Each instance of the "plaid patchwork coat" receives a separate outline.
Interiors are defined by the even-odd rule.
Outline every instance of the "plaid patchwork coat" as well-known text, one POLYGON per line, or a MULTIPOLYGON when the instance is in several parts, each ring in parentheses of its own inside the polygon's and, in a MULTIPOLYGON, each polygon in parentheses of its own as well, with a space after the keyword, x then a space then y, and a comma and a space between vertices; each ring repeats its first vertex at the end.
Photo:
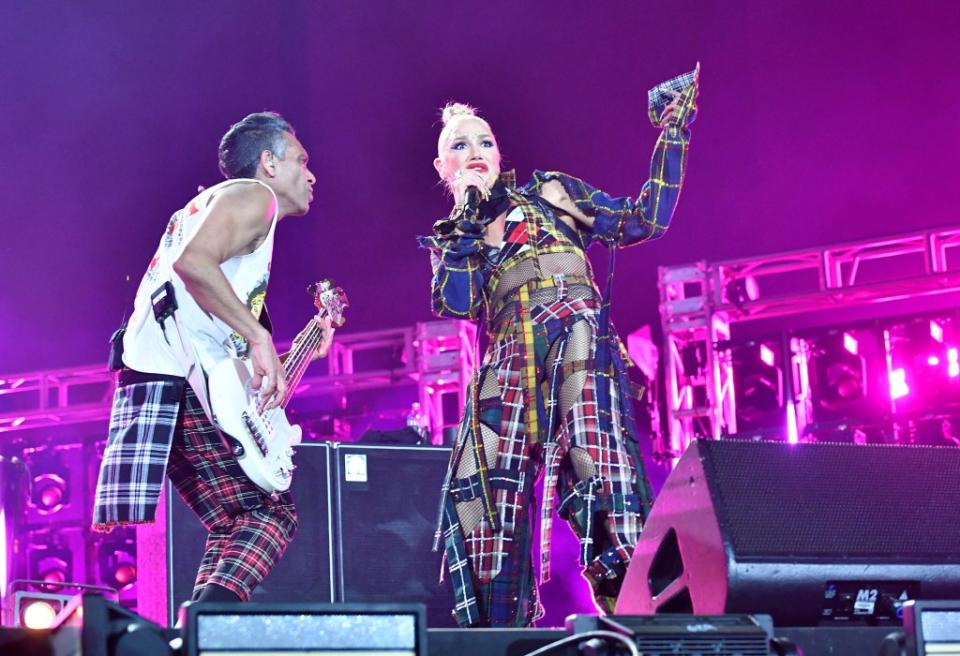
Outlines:
POLYGON ((687 83, 676 120, 664 129, 654 149, 649 178, 637 199, 612 197, 577 178, 558 172, 535 171, 531 183, 517 188, 511 172, 504 173, 480 211, 486 217, 521 209, 523 219, 508 221, 502 248, 494 249, 484 243, 482 219, 476 223, 453 215, 436 223, 434 235, 419 240, 431 252, 433 311, 439 316, 477 320, 486 313, 490 345, 483 367, 475 376, 442 494, 435 546, 443 539, 447 564, 456 597, 455 616, 461 625, 525 625, 534 620, 540 608, 527 552, 531 543, 532 479, 539 468, 530 463, 532 444, 542 443, 546 451, 544 501, 541 517, 541 578, 549 573, 549 529, 558 484, 563 478, 560 459, 566 444, 598 444, 610 438, 613 450, 604 452, 615 463, 593 479, 566 484, 560 509, 582 541, 581 563, 602 574, 603 567, 624 567, 652 497, 638 453, 624 365, 627 359, 608 319, 616 248, 658 239, 668 228, 683 183, 696 88, 687 83), (533 253, 582 253, 596 240, 611 248, 607 286, 598 304, 579 302, 563 295, 566 284, 593 286, 592 273, 581 280, 565 275, 533 279, 500 302, 491 303, 506 272, 533 253), (578 363, 606 381, 589 385, 572 414, 574 428, 555 424, 556 389, 544 390, 539 380, 562 381, 563 373, 543 373, 543 357, 551 342, 581 320, 591 321, 596 346, 592 359, 578 363), (552 218, 552 207, 539 195, 544 185, 558 181, 579 210, 594 219, 592 227, 573 229, 552 218), (598 511, 622 514, 613 552, 597 553, 592 541, 592 515, 598 511), (481 425, 500 428, 500 452, 491 470, 481 452, 481 425), (483 500, 484 517, 478 529, 463 530, 456 506, 476 499, 483 500), (478 400, 478 388, 496 368, 502 392, 492 411, 478 400), (524 294, 558 285, 555 304, 533 307, 524 294), (473 458, 478 471, 464 479, 455 476, 460 458, 473 458), (510 303, 516 304, 516 315, 501 322, 510 303), (503 463, 522 463, 508 471, 503 463), (569 429, 580 435, 570 442, 569 429))

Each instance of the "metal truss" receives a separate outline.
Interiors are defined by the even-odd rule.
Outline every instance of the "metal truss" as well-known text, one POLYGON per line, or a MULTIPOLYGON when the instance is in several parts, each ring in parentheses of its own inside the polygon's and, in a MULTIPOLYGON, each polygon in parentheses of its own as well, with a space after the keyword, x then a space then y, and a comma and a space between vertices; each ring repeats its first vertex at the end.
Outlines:
MULTIPOLYGON (((716 345, 730 339, 730 328, 733 323, 960 291, 960 227, 955 226, 814 249, 800 250, 756 257, 659 268, 658 279, 661 320, 664 335, 668 432, 656 446, 661 456, 678 457, 693 438, 714 438, 737 432, 732 364, 716 345)), ((796 416, 789 407, 787 420, 796 416)))
POLYGON ((439 321, 417 324, 416 344, 420 409, 424 426, 429 432, 433 444, 444 444, 444 429, 457 425, 467 398, 467 392, 474 370, 477 366, 476 325, 467 321, 439 321))
POLYGON ((115 382, 113 374, 104 367, 87 366, 73 369, 50 370, 30 373, 7 375, 0 378, 0 433, 104 420, 109 416, 112 393, 115 382))
MULTIPOLYGON (((408 385, 416 387, 426 421, 425 428, 435 440, 441 440, 444 427, 456 422, 456 418, 444 415, 442 397, 451 392, 458 393, 458 410, 463 407, 465 391, 475 365, 473 342, 477 328, 470 322, 450 320, 417 323, 412 327, 339 335, 332 346, 327 361, 327 371, 306 377, 301 383, 296 394, 297 399, 328 395, 342 396, 355 391, 408 385)), ((36 429, 108 420, 116 377, 104 367, 86 366, 70 369, 49 370, 0 376, 0 433, 14 433, 36 429)))

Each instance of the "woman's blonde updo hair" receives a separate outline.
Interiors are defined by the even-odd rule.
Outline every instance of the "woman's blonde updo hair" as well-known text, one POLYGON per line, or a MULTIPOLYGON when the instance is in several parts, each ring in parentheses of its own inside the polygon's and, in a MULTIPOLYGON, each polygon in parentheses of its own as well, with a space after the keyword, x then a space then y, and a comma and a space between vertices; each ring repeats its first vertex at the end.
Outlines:
POLYGON ((443 127, 439 136, 438 143, 438 153, 442 151, 444 143, 448 140, 452 125, 455 119, 463 117, 474 117, 486 123, 486 120, 479 116, 476 109, 472 106, 461 102, 449 102, 442 108, 441 115, 443 127))
POLYGON ((444 126, 447 126, 452 119, 458 116, 477 116, 476 108, 464 103, 456 102, 448 102, 442 109, 442 122, 444 126))

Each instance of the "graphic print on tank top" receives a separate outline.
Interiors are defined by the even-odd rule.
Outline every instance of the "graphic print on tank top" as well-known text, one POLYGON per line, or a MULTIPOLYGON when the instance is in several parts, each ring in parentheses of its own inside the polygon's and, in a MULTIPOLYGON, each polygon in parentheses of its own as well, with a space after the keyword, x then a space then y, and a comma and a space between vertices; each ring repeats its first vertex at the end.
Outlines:
MULTIPOLYGON (((256 283, 244 301, 247 307, 255 317, 259 320, 265 301, 269 272, 256 283)), ((250 345, 248 341, 237 332, 233 331, 229 338, 239 357, 246 359, 250 353, 250 345)))

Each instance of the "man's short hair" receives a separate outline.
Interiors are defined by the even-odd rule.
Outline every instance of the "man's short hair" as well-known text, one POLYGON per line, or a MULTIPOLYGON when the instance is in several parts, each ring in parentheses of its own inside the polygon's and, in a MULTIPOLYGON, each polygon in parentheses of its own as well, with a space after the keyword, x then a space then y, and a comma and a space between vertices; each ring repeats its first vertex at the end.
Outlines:
POLYGON ((219 169, 226 178, 255 178, 261 152, 265 150, 272 152, 279 160, 284 158, 286 143, 284 133, 296 134, 293 128, 280 114, 273 112, 261 112, 251 114, 232 126, 222 138, 218 149, 219 169))

